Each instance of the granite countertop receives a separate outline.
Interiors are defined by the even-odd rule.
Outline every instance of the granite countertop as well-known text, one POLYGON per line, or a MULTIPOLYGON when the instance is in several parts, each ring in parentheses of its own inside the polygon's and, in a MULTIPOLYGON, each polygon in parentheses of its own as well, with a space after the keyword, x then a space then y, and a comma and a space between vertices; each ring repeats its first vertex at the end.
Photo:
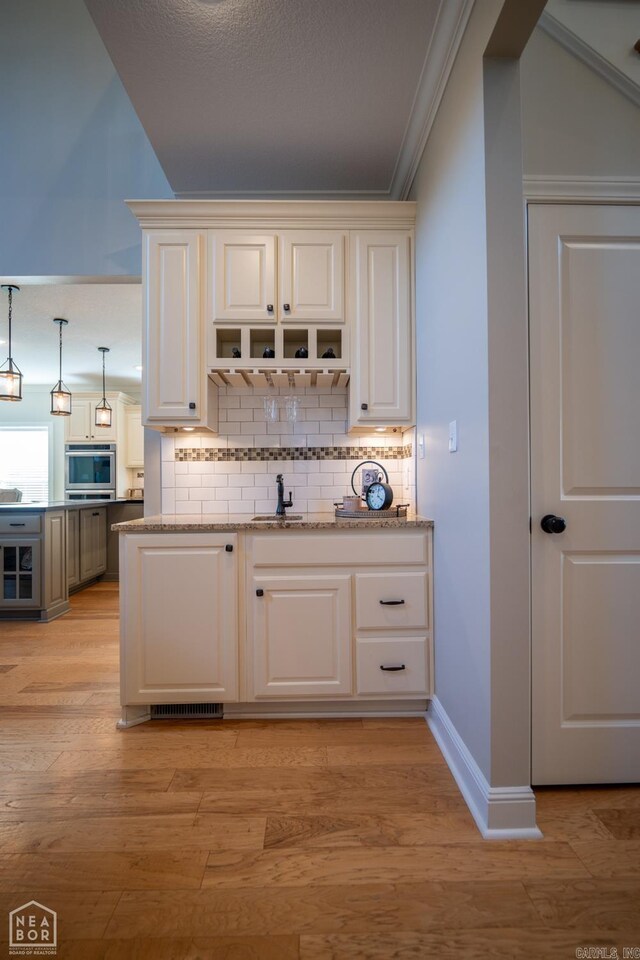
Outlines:
POLYGON ((204 515, 200 516, 169 514, 152 516, 111 525, 111 529, 121 533, 174 532, 209 532, 277 530, 290 529, 317 530, 349 529, 372 530, 394 528, 430 528, 434 521, 411 514, 406 518, 390 518, 374 520, 353 518, 336 518, 333 513, 306 513, 301 520, 280 520, 258 521, 252 520, 250 515, 204 515))
POLYGON ((30 512, 28 511, 41 512, 52 511, 64 509, 78 509, 86 507, 106 506, 110 506, 114 504, 131 503, 138 503, 143 504, 143 499, 135 499, 120 498, 113 500, 104 500, 100 499, 90 500, 61 500, 57 501, 53 500, 45 501, 0 503, 0 511, 7 512, 30 512))

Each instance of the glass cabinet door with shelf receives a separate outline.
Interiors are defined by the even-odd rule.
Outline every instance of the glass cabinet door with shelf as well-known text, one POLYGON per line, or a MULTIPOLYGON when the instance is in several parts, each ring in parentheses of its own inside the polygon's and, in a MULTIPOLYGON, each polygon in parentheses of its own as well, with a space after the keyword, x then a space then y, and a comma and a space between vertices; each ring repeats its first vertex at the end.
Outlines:
POLYGON ((37 607, 40 603, 40 539, 4 540, 0 545, 0 607, 37 607))

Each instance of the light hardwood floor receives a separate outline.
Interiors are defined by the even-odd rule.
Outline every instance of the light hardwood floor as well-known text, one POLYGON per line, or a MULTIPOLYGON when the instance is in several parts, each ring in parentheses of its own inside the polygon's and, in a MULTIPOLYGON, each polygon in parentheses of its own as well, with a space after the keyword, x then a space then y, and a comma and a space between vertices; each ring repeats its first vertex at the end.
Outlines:
POLYGON ((423 720, 153 722, 119 733, 114 726, 118 715, 117 586, 102 583, 73 597, 71 614, 51 624, 0 623, 0 764, 0 931, 6 953, 8 911, 33 898, 59 912, 59 960, 402 960, 485 958, 529 960, 575 958, 578 946, 640 947, 640 788, 546 789, 537 794, 542 842, 483 842, 423 720))

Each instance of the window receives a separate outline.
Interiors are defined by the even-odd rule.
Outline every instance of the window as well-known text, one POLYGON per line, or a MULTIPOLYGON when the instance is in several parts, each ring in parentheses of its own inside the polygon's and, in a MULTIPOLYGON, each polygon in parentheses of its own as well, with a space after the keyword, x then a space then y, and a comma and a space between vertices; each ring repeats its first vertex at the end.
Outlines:
POLYGON ((17 488, 22 491, 22 502, 47 500, 49 495, 49 427, 9 428, 1 427, 0 432, 0 488, 17 488))

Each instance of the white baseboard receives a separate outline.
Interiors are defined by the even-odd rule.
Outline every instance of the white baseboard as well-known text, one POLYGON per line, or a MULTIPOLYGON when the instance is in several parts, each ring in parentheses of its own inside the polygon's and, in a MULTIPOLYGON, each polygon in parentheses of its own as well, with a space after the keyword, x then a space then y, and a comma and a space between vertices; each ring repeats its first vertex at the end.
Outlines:
POLYGON ((427 715, 427 722, 435 738, 484 839, 540 839, 542 835, 535 822, 536 809, 534 793, 529 785, 506 787, 491 787, 437 697, 433 697, 427 715))
POLYGON ((133 726, 146 722, 150 720, 150 706, 146 705, 134 706, 123 706, 121 709, 121 718, 116 725, 117 729, 127 729, 133 726))

